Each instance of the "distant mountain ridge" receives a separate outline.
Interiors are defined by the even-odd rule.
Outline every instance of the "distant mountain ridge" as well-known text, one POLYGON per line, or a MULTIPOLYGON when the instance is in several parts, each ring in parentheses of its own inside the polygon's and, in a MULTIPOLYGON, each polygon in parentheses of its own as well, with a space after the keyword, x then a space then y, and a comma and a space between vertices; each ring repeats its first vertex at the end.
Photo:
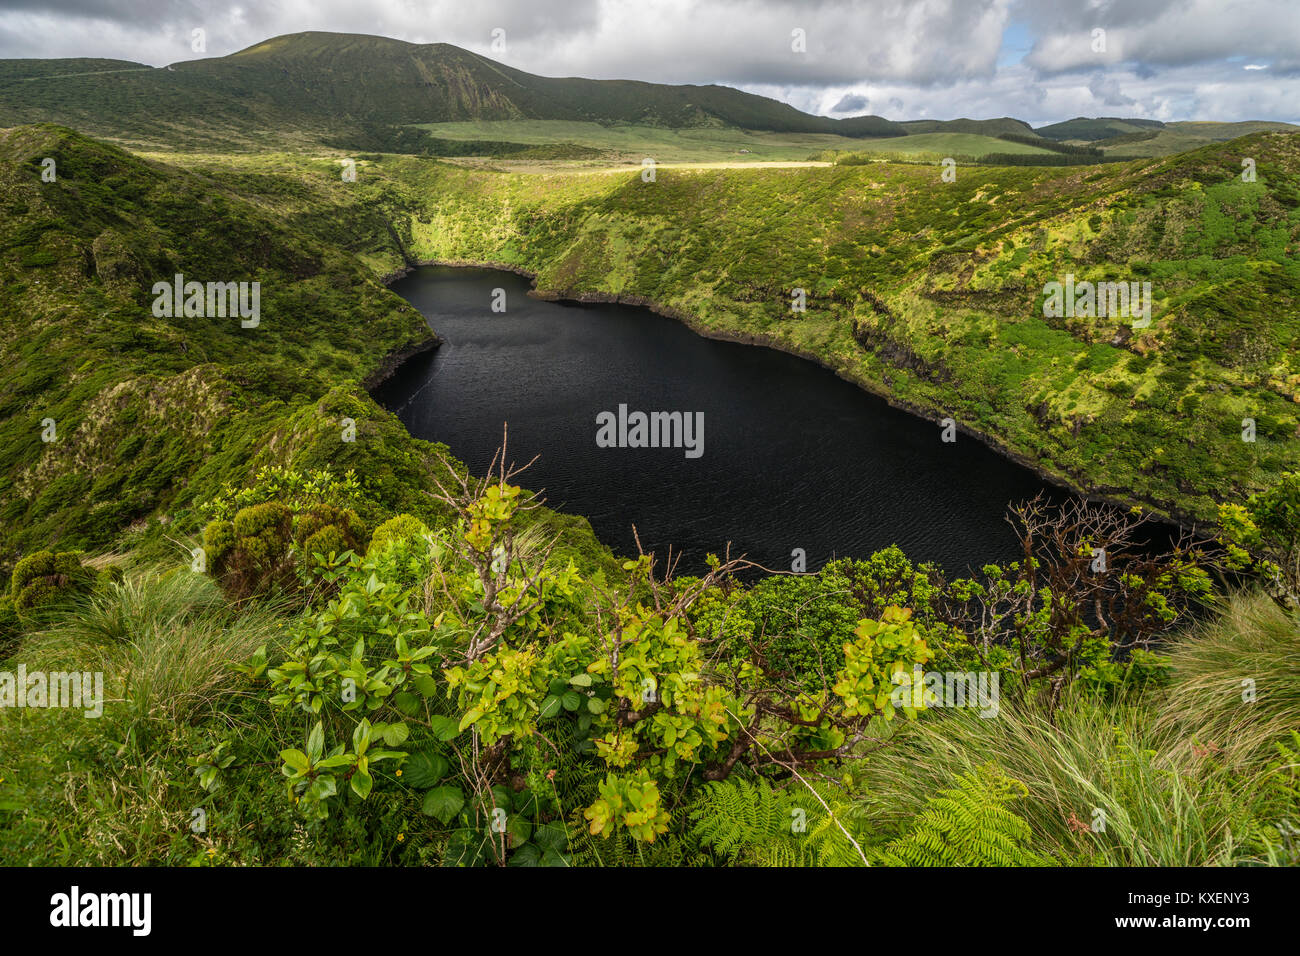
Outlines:
POLYGON ((201 148, 263 148, 268 141, 419 152, 409 126, 472 121, 551 120, 683 129, 722 127, 764 132, 805 134, 824 133, 862 139, 937 133, 958 133, 1123 147, 1174 131, 1148 150, 1171 151, 1264 128, 1296 129, 1285 124, 1168 124, 1153 120, 1082 117, 1036 129, 1016 118, 892 121, 873 114, 842 119, 807 114, 781 101, 720 85, 682 85, 533 75, 447 43, 417 44, 379 36, 306 32, 271 38, 227 56, 177 62, 162 68, 112 59, 0 60, 0 128, 51 121, 96 135, 134 143, 201 148))
POLYGON ((687 128, 721 126, 776 132, 831 133, 856 137, 905 136, 905 128, 875 115, 838 120, 807 114, 779 101, 723 86, 666 85, 639 81, 541 77, 512 68, 449 44, 416 44, 380 37, 310 32, 273 38, 225 57, 178 62, 162 69, 116 61, 115 72, 88 71, 85 60, 67 61, 68 70, 58 70, 59 61, 0 61, 0 127, 48 120, 107 135, 166 136, 178 123, 201 132, 228 127, 309 129, 324 124, 353 123, 399 125, 474 120, 551 119, 687 128))

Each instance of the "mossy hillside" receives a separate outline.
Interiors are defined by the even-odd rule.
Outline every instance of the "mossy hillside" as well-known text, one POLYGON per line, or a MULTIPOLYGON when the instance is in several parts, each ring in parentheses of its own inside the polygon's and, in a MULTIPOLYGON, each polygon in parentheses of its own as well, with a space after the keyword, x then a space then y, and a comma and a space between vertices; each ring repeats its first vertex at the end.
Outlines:
POLYGON ((1300 140, 1292 134, 1261 133, 1168 159, 1076 168, 961 168, 955 183, 942 184, 936 168, 887 164, 865 167, 743 170, 659 170, 653 183, 635 173, 522 175, 477 171, 406 157, 374 157, 350 192, 336 190, 327 212, 300 200, 298 224, 323 239, 344 222, 352 246, 383 270, 405 258, 497 262, 536 272, 539 288, 572 295, 615 294, 680 313, 707 334, 749 337, 810 355, 895 401, 934 416, 951 415, 964 426, 1074 486, 1186 519, 1212 518, 1216 502, 1256 491, 1298 462, 1297 291, 1300 286, 1300 140), (1139 330, 1120 317, 1045 318, 1043 286, 1070 274, 1078 280, 1152 282, 1152 326, 1139 330), (790 312, 790 291, 808 290, 807 312, 790 312), (1257 182, 1240 180, 1243 157, 1257 161, 1257 182), (1256 442, 1241 441, 1246 418, 1255 421, 1256 442), (392 215, 392 228, 364 225, 392 215))
MULTIPOLYGON (((378 282, 375 271, 402 259, 357 258, 344 243, 325 242, 297 224, 288 205, 268 198, 283 190, 320 212, 337 179, 337 162, 321 160, 320 196, 296 177, 265 173, 241 196, 216 177, 133 156, 55 126, 10 130, 1 135, 0 264, 6 294, 0 308, 0 353, 6 373, 0 412, 0 566, 39 546, 127 549, 155 557, 194 545, 205 517, 204 505, 228 487, 246 486, 263 467, 354 472, 361 490, 360 515, 368 528, 401 511, 436 525, 445 518, 429 498, 436 478, 445 478, 446 447, 412 438, 398 420, 371 400, 363 385, 390 370, 396 356, 434 344, 423 317, 378 282), (196 280, 261 282, 261 317, 257 328, 241 329, 238 318, 154 318, 152 282, 170 281, 176 271, 196 280), (55 157, 57 180, 41 182, 41 159, 55 157)), ((565 534, 561 551, 592 571, 613 561, 582 518, 539 509, 534 520, 544 532, 565 534)), ((383 221, 382 212, 362 209, 357 235, 383 221)))
MULTIPOLYGON (((252 460, 275 449, 265 439, 296 410, 306 409, 337 384, 357 383, 377 371, 388 353, 428 340, 425 322, 345 251, 315 241, 207 178, 146 161, 54 126, 12 130, 0 137, 0 270, 6 294, 0 306, 0 350, 7 373, 0 410, 0 505, 5 550, 32 544, 103 545, 124 527, 177 503, 199 500, 227 481, 238 481, 252 460), (242 328, 239 318, 154 317, 152 285, 177 273, 199 281, 258 281, 262 287, 258 327, 242 328), (55 158, 57 180, 41 182, 41 160, 55 158)), ((362 420, 385 415, 356 387, 362 420)))

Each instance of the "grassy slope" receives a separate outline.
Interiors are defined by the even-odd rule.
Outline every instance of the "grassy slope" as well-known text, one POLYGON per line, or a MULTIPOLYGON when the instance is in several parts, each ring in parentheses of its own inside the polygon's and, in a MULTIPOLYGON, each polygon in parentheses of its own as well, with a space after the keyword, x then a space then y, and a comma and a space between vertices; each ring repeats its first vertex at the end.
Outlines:
POLYGON ((419 126, 438 138, 540 144, 573 143, 611 151, 611 159, 639 162, 645 155, 662 162, 801 160, 816 152, 841 150, 893 159, 934 160, 947 156, 980 157, 991 153, 1050 154, 1048 150, 972 132, 920 132, 901 137, 858 139, 826 134, 756 132, 731 128, 667 129, 642 126, 609 126, 601 124, 522 120, 424 124, 419 126))
POLYGON ((1005 153, 1027 155, 1037 154, 1050 155, 1051 151, 1026 144, 999 139, 994 136, 968 132, 950 132, 945 131, 912 134, 901 138, 877 140, 865 145, 857 146, 855 151, 893 159, 914 160, 932 160, 945 157, 981 157, 993 153, 1005 153))
MULTIPOLYGON (((246 198, 209 176, 142 159, 58 127, 29 127, 0 133, 0 281, 7 292, 0 310, 0 555, 0 576, 19 554, 39 547, 142 548, 146 554, 179 547, 200 520, 197 507, 227 484, 242 485, 262 466, 354 469, 377 514, 401 510, 438 518, 425 493, 444 447, 411 438, 398 420, 373 402, 361 384, 381 372, 391 354, 429 346, 431 337, 423 317, 382 285, 371 268, 340 243, 312 238, 261 197, 246 198), (152 285, 179 272, 198 281, 260 281, 262 318, 257 328, 244 329, 232 318, 154 318, 152 285), (42 183, 40 161, 56 158, 58 181, 42 183), (54 418, 58 441, 42 442, 42 421, 54 418), (356 441, 342 442, 342 418, 356 421, 356 441)), ((600 563, 608 558, 584 519, 541 512, 539 521, 569 530, 573 552, 600 563)), ((319 200, 345 189, 332 160, 317 163, 319 200)), ((292 177, 254 180, 293 191, 305 172, 299 165, 292 177)), ((365 228, 383 228, 374 217, 365 228)))
MULTIPOLYGON (((322 237, 343 235, 380 272, 400 264, 396 243, 375 221, 394 217, 406 256, 418 258, 502 262, 534 271, 543 290, 645 299, 682 314, 707 334, 744 336, 810 355, 872 389, 931 415, 946 414, 1077 487, 1182 517, 1210 518, 1218 501, 1237 499, 1300 463, 1297 291, 1300 286, 1300 139, 1286 134, 1261 134, 1179 157, 1100 168, 963 169, 954 184, 941 184, 934 168, 897 165, 806 169, 662 171, 653 185, 635 175, 506 175, 393 156, 368 166, 344 204, 321 210, 318 195, 270 196, 304 228, 322 237), (1155 300, 1152 328, 1137 333, 1115 319, 1043 319, 1041 289, 1071 271, 1081 278, 1152 281, 1155 300), (787 311, 789 288, 809 289, 809 312, 796 318, 787 311), (1243 184, 1236 174, 1244 154, 1258 159, 1259 182, 1243 184), (1257 442, 1241 441, 1242 418, 1257 420, 1257 442), (869 351, 854 341, 854 324, 877 345, 869 351)), ((259 160, 239 169, 213 161, 211 173, 244 183, 259 160)))
MULTIPOLYGON (((813 153, 829 149, 858 150, 892 142, 896 138, 860 139, 825 133, 764 132, 727 127, 676 129, 649 126, 551 120, 482 121, 418 124, 436 138, 475 141, 504 141, 539 145, 572 143, 609 151, 609 160, 639 162, 647 155, 659 162, 681 162, 803 160, 813 153)), ((914 137, 896 137, 900 142, 914 137)))
POLYGON ((1282 130, 1293 132, 1300 131, 1300 127, 1280 123, 1258 122, 1225 123, 1203 122, 1177 122, 1167 124, 1152 137, 1131 142, 1118 142, 1113 145, 1104 141, 1096 144, 1105 151, 1117 155, 1139 157, 1164 156, 1197 148, 1213 142, 1220 142, 1262 131, 1282 130))
POLYGON ((944 121, 940 120, 920 120, 904 121, 900 123, 910 134, 927 133, 970 133, 993 137, 1005 134, 1028 136, 1037 135, 1031 126, 1023 121, 1008 117, 996 118, 998 119, 974 120, 964 118, 944 121))
POLYGON ((1037 128, 1035 132, 1040 136, 1059 141, 1091 142, 1095 140, 1147 130, 1157 130, 1165 126, 1161 121, 1107 117, 1078 117, 1073 119, 1037 128))

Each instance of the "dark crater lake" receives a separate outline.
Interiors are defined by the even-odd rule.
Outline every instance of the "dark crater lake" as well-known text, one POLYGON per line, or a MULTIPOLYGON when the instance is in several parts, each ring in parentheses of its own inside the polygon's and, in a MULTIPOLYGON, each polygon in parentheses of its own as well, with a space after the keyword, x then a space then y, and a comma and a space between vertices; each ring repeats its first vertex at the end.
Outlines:
POLYGON ((1005 519, 1008 507, 1047 488, 1040 478, 965 435, 944 444, 939 425, 896 409, 812 362, 767 348, 705 339, 674 320, 631 306, 562 304, 527 297, 531 282, 514 274, 490 269, 425 266, 391 286, 424 314, 444 343, 438 350, 409 360, 373 393, 377 401, 397 414, 415 437, 442 442, 476 474, 484 474, 508 421, 510 459, 521 463, 542 456, 522 478, 524 486, 544 491, 548 506, 587 517, 598 536, 620 554, 635 554, 634 523, 647 550, 681 549, 683 573, 700 570, 705 553, 726 547, 770 568, 790 570, 793 549, 804 548, 810 572, 834 557, 862 557, 895 543, 914 561, 936 561, 953 574, 1019 556, 1015 535, 1005 519), (618 414, 620 404, 629 411, 703 413, 703 454, 692 459, 682 447, 598 447, 596 418, 603 412, 618 414), (505 289, 506 312, 492 312, 494 289, 505 289))

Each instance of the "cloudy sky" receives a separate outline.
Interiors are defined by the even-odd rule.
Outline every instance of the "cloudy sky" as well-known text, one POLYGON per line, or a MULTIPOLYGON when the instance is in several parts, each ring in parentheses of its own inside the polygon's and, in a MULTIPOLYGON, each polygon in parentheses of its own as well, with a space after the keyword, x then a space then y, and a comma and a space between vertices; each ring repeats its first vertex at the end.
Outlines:
POLYGON ((242 0, 0 0, 0 57, 110 57, 161 65, 185 59, 229 54, 274 35, 311 30, 378 34, 414 42, 450 42, 533 73, 685 83, 722 83, 780 99, 806 111, 839 117, 872 112, 893 119, 1015 116, 1037 125, 1083 115, 1137 116, 1158 119, 1269 119, 1300 123, 1300 0, 242 0), (205 31, 206 53, 191 52, 194 29, 205 31))

